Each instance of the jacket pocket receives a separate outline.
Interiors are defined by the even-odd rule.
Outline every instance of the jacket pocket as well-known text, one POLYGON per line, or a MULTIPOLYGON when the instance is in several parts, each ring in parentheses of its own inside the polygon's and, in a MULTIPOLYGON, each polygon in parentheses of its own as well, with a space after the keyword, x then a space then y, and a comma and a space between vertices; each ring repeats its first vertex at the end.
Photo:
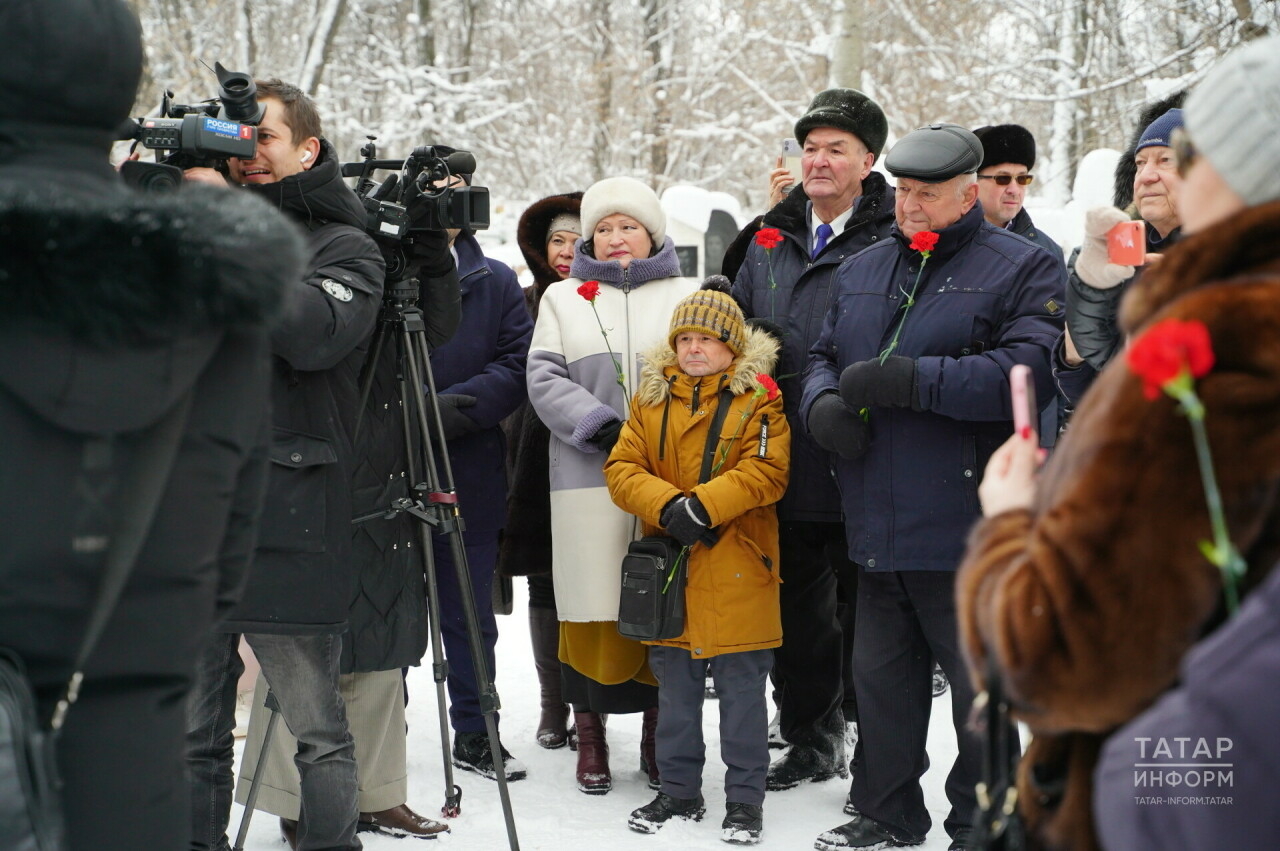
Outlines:
POLYGON ((272 551, 317 553, 326 551, 327 485, 331 466, 337 463, 337 453, 329 440, 299 432, 275 428, 269 457, 272 463, 268 491, 259 531, 259 548, 272 551))
POLYGON ((758 565, 761 572, 752 571, 751 578, 764 583, 773 583, 780 582, 774 559, 767 555, 759 545, 752 539, 744 535, 738 535, 737 539, 742 546, 749 554, 748 563, 758 565))

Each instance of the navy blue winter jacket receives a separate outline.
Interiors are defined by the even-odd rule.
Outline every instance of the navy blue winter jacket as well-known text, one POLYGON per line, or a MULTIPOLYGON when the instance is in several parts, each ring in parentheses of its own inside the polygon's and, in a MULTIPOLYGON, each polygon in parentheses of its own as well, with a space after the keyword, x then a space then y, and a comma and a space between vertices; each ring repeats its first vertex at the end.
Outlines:
MULTIPOLYGON (((977 204, 959 222, 940 231, 940 240, 928 262, 894 354, 913 358, 917 365, 917 408, 874 408, 868 413, 872 440, 867 454, 853 461, 835 459, 851 559, 871 570, 954 570, 958 566, 968 529, 979 515, 977 485, 989 456, 1013 431, 1007 372, 1018 362, 1031 366, 1041 403, 1053 398, 1050 351, 1063 326, 1060 261, 1026 239, 986 223, 977 204)), ((819 338, 811 349, 801 405, 802 423, 819 395, 837 391, 842 370, 851 364, 876 358, 890 341, 920 267, 920 257, 894 225, 892 237, 844 262, 836 272, 834 300, 819 338)))
POLYGON ((506 264, 485 257, 473 236, 463 233, 455 240, 462 301, 461 325, 453 338, 430 354, 437 391, 441 394, 462 394, 475 397, 476 405, 460 409, 479 426, 477 431, 449 439, 450 461, 467 530, 475 534, 494 534, 505 525, 507 492, 505 439, 499 424, 526 400, 525 367, 534 325, 515 274, 506 264))
POLYGON ((887 239, 894 217, 894 194, 882 175, 873 171, 863 182, 863 196, 843 230, 833 236, 821 254, 811 262, 809 255, 809 229, 806 214, 808 199, 798 187, 764 217, 762 227, 778 227, 785 240, 768 255, 753 242, 737 275, 732 293, 748 318, 767 318, 780 324, 786 332, 776 373, 783 396, 784 409, 792 429, 791 483, 778 506, 779 520, 840 522, 840 501, 827 453, 816 445, 797 419, 801 395, 801 375, 807 362, 809 348, 817 338, 831 300, 833 275, 841 262, 869 246, 887 239), (770 287, 770 263, 776 288, 770 287))

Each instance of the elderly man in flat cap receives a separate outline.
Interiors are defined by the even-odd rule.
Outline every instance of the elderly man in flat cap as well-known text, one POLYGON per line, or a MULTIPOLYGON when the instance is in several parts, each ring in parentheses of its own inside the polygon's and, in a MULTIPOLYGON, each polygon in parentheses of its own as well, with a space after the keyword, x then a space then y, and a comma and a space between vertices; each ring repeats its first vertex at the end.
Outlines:
POLYGON ((980 775, 981 739, 965 726, 973 694, 959 651, 953 585, 968 529, 979 516, 977 487, 988 457, 1013 431, 1008 374, 1016 363, 1030 366, 1039 399, 1053 398, 1050 352, 1062 328, 1061 259, 1023 238, 984 221, 976 177, 984 152, 975 134, 955 124, 934 124, 909 133, 887 155, 885 167, 896 179, 895 223, 890 238, 844 262, 833 281, 834 296, 805 372, 800 414, 814 440, 832 454, 841 494, 850 558, 859 568, 853 669, 861 729, 861 752, 846 809, 854 819, 817 837, 817 849, 902 847, 923 844, 931 824, 918 780, 929 765, 925 750, 931 699, 930 672, 935 658, 953 683, 953 720, 960 750, 945 785, 952 808, 944 824, 955 850, 964 847, 975 805, 974 786, 980 775))

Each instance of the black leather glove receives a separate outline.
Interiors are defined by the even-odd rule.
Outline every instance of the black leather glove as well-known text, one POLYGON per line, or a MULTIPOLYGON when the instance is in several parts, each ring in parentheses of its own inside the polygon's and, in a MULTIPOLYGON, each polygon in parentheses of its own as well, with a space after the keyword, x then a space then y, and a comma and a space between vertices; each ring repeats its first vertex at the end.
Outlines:
POLYGON ((416 230, 412 232, 411 241, 405 243, 409 264, 417 268, 422 276, 430 278, 438 278, 448 275, 454 268, 455 264, 450 250, 448 233, 443 230, 416 230))
POLYGON ((439 410, 446 440, 462 436, 479 430, 480 426, 460 409, 472 407, 476 404, 476 397, 465 394, 438 394, 439 410))
POLYGON ((661 513, 660 522, 664 529, 683 546, 690 546, 700 541, 710 548, 718 541, 718 537, 709 526, 710 518, 698 498, 694 497, 678 497, 670 501, 661 513))
POLYGON ((747 319, 747 325, 765 332, 771 336, 780 345, 784 343, 785 331, 784 327, 779 323, 773 320, 761 317, 747 319))
POLYGON ((616 444, 618 440, 622 426, 622 420, 611 420, 600 427, 594 435, 586 441, 597 447, 604 453, 609 453, 616 444))
POLYGON ((849 409, 835 392, 827 392, 818 398, 810 409, 807 424, 810 435, 821 448, 834 453, 847 460, 853 460, 861 456, 867 451, 870 441, 869 426, 857 413, 849 409))
POLYGON ((888 357, 882 365, 878 359, 856 363, 844 368, 840 378, 840 396, 848 407, 854 411, 877 407, 908 407, 919 410, 916 382, 917 366, 913 359, 900 356, 888 357))

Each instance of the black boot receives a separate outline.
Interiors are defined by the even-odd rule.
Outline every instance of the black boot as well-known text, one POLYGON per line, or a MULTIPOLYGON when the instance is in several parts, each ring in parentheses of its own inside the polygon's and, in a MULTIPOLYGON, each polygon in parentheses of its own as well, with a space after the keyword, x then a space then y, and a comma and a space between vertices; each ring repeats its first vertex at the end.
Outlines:
POLYGON ((760 842, 763 827, 762 806, 743 803, 728 802, 726 806, 726 815, 722 823, 722 841, 732 844, 745 845, 752 845, 760 842))
POLYGON ((541 702, 541 715, 536 734, 537 744, 548 749, 559 749, 568 743, 567 723, 570 709, 563 701, 561 694, 561 664, 558 659, 559 623, 555 610, 531 607, 528 611, 531 640, 535 666, 540 686, 541 702))
POLYGON ((677 799, 659 791, 657 796, 651 803, 633 811, 628 820, 628 825, 632 830, 643 833, 655 833, 671 818, 676 817, 699 821, 705 813, 705 802, 701 795, 693 799, 677 799))

